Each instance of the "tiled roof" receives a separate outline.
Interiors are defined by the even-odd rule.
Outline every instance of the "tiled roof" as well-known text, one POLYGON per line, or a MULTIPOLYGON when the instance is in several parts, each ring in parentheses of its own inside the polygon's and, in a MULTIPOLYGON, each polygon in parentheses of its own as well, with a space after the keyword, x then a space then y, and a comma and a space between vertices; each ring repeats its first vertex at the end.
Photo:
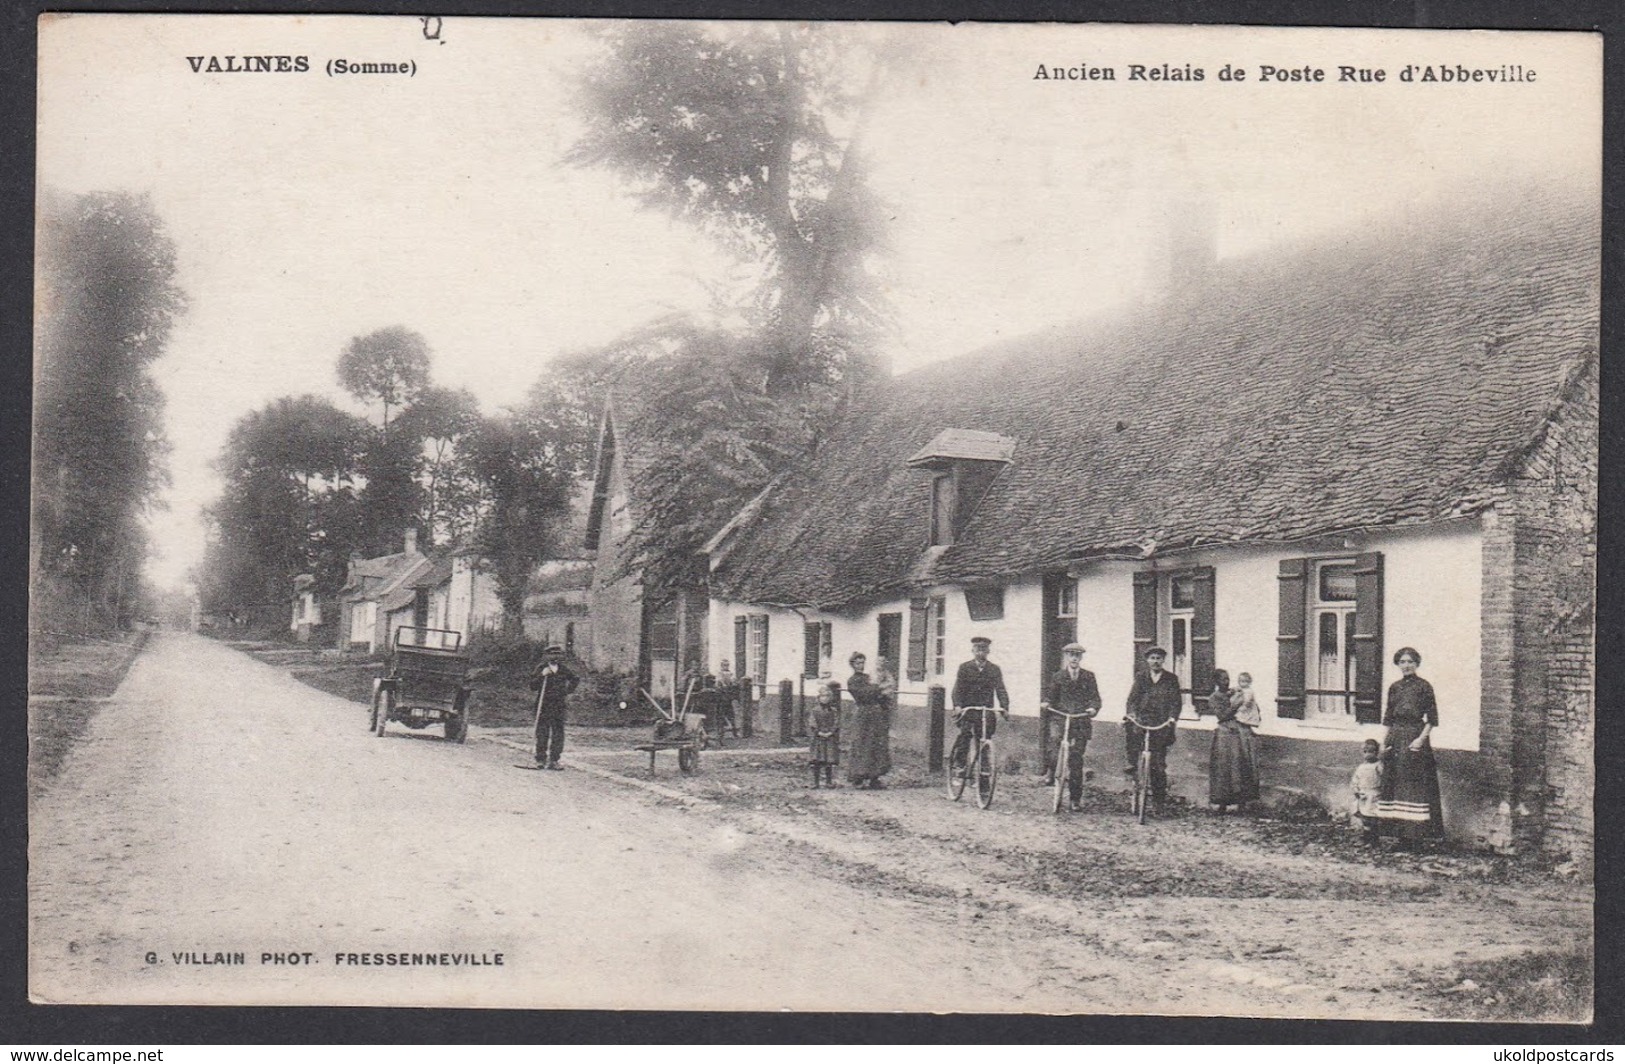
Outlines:
POLYGON ((355 592, 351 597, 361 599, 374 596, 379 592, 391 588, 402 575, 410 572, 424 557, 421 553, 400 552, 373 558, 356 560, 353 564, 353 575, 341 591, 345 593, 355 592))
POLYGON ((739 600, 840 608, 935 582, 995 582, 1093 556, 1141 555, 1214 543, 1292 540, 1365 528, 1429 523, 1483 509, 1578 361, 1597 357, 1600 251, 1595 200, 1558 203, 1529 198, 1507 211, 1485 205, 1403 227, 1218 264, 1206 285, 1171 298, 988 349, 896 378, 857 405, 812 465, 765 498, 712 572, 714 594, 739 600), (907 460, 948 427, 1012 436, 1015 450, 953 547, 927 549, 929 478, 907 460))

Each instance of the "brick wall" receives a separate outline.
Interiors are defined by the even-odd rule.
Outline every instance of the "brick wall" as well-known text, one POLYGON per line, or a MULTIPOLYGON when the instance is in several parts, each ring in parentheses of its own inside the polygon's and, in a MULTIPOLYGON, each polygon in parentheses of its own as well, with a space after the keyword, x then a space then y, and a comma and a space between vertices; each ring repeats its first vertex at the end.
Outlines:
POLYGON ((1587 359, 1571 375, 1544 431, 1519 458, 1484 530, 1482 750, 1493 763, 1512 812, 1512 841, 1520 852, 1538 851, 1588 862, 1592 855, 1594 764, 1594 659, 1593 636, 1598 427, 1597 361, 1587 359))

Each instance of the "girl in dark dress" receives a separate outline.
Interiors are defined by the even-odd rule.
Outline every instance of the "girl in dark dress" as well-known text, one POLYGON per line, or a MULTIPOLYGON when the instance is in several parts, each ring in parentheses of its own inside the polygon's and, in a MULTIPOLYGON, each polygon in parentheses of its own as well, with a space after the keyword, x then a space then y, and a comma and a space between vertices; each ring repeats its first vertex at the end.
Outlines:
POLYGON ((1438 713, 1432 685, 1415 674, 1421 660, 1418 651, 1406 646, 1394 654, 1394 661, 1404 675, 1389 687, 1383 724, 1387 727, 1382 750, 1383 771, 1381 793, 1377 807, 1378 829, 1381 834, 1395 836, 1407 843, 1420 839, 1439 838, 1444 834, 1437 767, 1429 739, 1430 732, 1438 726, 1438 713))
POLYGON ((1240 806, 1259 798, 1256 759, 1251 731, 1237 720, 1237 713, 1240 703, 1230 692, 1228 672, 1215 669, 1215 687, 1208 704, 1217 717, 1211 750, 1209 774, 1210 802, 1222 815, 1230 805, 1240 806))
POLYGON ((889 747, 889 714, 884 691, 865 673, 866 656, 855 652, 848 661, 854 671, 847 683, 847 689, 854 702, 851 747, 849 753, 848 778, 855 786, 884 789, 881 777, 891 770, 889 747))

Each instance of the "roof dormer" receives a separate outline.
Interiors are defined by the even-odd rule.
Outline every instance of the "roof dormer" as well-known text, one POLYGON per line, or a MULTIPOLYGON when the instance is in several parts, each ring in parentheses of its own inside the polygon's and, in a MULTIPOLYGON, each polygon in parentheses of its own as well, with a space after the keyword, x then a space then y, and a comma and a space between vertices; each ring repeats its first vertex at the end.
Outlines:
POLYGON ((929 545, 948 546, 960 537, 971 516, 1001 470, 1013 460, 1016 442, 1013 438, 990 432, 962 429, 945 429, 907 461, 908 466, 932 472, 929 545))

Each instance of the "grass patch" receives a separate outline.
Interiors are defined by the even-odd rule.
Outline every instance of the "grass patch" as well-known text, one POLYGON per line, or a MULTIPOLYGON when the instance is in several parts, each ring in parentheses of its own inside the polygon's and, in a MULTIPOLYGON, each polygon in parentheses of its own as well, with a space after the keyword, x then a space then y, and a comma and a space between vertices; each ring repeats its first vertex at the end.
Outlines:
POLYGON ((85 733, 104 700, 116 690, 147 638, 146 632, 133 632, 106 639, 62 639, 38 640, 30 646, 29 687, 30 696, 43 696, 50 700, 30 701, 28 709, 29 756, 28 771, 30 791, 36 793, 57 775, 76 741, 85 733))
POLYGON ((1539 951, 1508 959, 1478 962, 1467 965, 1435 984, 1439 1010, 1446 1019, 1504 1021, 1514 1016, 1518 1021, 1588 1023, 1593 1015, 1594 987, 1593 954, 1584 947, 1567 950, 1539 951))

